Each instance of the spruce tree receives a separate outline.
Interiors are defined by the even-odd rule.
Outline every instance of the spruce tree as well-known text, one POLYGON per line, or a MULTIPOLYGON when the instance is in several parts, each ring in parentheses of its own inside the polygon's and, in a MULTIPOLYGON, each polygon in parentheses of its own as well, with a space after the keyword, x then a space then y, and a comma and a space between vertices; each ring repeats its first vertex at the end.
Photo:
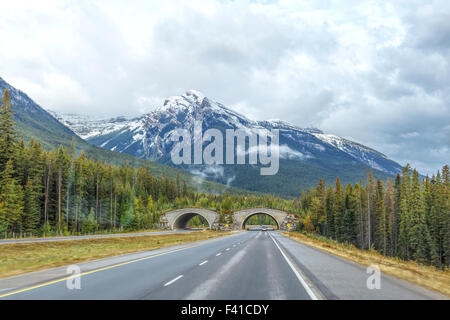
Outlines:
POLYGON ((27 183, 24 190, 24 202, 23 225, 24 231, 28 233, 32 233, 33 235, 37 235, 39 229, 41 217, 40 215, 41 211, 40 202, 40 194, 36 192, 36 185, 34 185, 31 179, 28 179, 27 183))
POLYGON ((373 170, 370 169, 366 184, 366 198, 367 202, 366 206, 367 214, 366 218, 367 230, 367 248, 370 249, 373 244, 374 233, 373 220, 373 216, 375 197, 375 191, 374 193, 375 186, 373 174, 373 170))
POLYGON ((384 195, 384 185, 382 181, 378 178, 376 183, 374 215, 374 220, 375 224, 374 225, 375 229, 374 236, 375 234, 374 240, 375 248, 383 254, 386 254, 387 248, 387 243, 386 232, 387 226, 386 219, 386 215, 384 195))
POLYGON ((23 212, 23 190, 14 177, 14 172, 12 160, 9 160, 6 165, 1 175, 0 196, 0 227, 2 232, 18 232, 22 231, 21 221, 23 212))
POLYGON ((354 192, 354 190, 350 184, 348 184, 345 191, 344 209, 343 224, 343 232, 342 241, 346 242, 350 244, 356 244, 357 236, 356 208, 356 198, 354 192))
POLYGON ((395 179, 394 188, 394 201, 393 224, 392 232, 393 246, 392 251, 394 256, 398 256, 399 240, 400 229, 401 211, 401 206, 400 208, 401 200, 401 191, 402 189, 401 178, 400 174, 397 174, 395 179))
POLYGON ((397 229, 397 223, 395 215, 394 194, 394 189, 392 179, 387 179, 387 187, 385 195, 385 201, 384 199, 385 204, 386 216, 386 230, 387 246, 387 250, 386 254, 390 256, 394 256, 394 249, 396 246, 395 230, 397 229))
POLYGON ((411 174, 411 169, 408 163, 403 169, 402 173, 400 190, 399 201, 400 227, 399 225, 398 255, 402 258, 408 260, 411 258, 409 231, 411 223, 410 222, 410 214, 409 210, 410 206, 410 196, 411 174))
POLYGON ((2 100, 2 104, 0 110, 0 173, 4 170, 7 162, 12 159, 16 151, 17 142, 16 139, 17 135, 15 129, 15 123, 13 118, 13 114, 11 101, 8 89, 6 89, 3 96, 2 100))
POLYGON ((431 240, 425 220, 423 199, 418 173, 415 169, 413 172, 413 180, 411 189, 410 202, 409 227, 408 233, 409 245, 411 253, 411 257, 416 261, 424 263, 430 261, 434 254, 431 244, 431 240))
POLYGON ((337 177, 336 182, 334 198, 334 204, 333 208, 334 222, 335 239, 339 241, 341 241, 343 234, 343 227, 342 220, 344 212, 343 195, 342 187, 340 183, 339 177, 337 177))
POLYGON ((450 266, 450 195, 449 172, 449 165, 444 165, 442 172, 442 180, 443 186, 442 199, 440 200, 442 204, 442 210, 440 215, 440 219, 441 231, 440 237, 442 240, 442 248, 441 261, 444 266, 450 266))
POLYGON ((327 189, 325 201, 325 213, 326 217, 325 224, 325 236, 333 238, 335 234, 334 221, 334 214, 333 209, 334 197, 333 190, 331 186, 330 185, 327 189))

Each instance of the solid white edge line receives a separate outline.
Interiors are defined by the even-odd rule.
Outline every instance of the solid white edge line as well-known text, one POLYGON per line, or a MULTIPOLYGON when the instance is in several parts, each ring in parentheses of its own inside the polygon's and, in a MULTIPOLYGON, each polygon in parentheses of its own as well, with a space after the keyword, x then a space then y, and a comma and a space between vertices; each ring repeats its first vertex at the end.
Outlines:
POLYGON ((203 261, 203 262, 198 265, 201 266, 207 263, 209 261, 207 260, 203 261))
POLYGON ((164 287, 171 285, 173 283, 183 277, 183 275, 179 275, 179 276, 173 279, 165 284, 164 283, 164 287))
POLYGON ((298 272, 295 268, 291 262, 282 250, 278 244, 272 236, 271 234, 270 237, 277 247, 288 264, 302 285, 312 300, 318 300, 317 296, 314 293, 303 278, 298 272))

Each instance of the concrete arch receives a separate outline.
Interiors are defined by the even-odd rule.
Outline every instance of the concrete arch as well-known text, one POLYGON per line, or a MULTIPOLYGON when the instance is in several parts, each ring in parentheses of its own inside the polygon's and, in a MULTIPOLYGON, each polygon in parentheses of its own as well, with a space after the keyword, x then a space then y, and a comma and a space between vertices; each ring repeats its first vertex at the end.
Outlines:
POLYGON ((244 229, 245 224, 248 219, 252 216, 256 214, 266 214, 270 216, 275 220, 277 224, 279 229, 285 229, 286 222, 287 216, 288 218, 288 213, 280 210, 265 208, 253 208, 251 209, 247 209, 234 212, 233 217, 234 221, 235 229, 244 229))
POLYGON ((173 229, 182 229, 187 227, 187 224, 190 219, 197 215, 199 215, 206 219, 209 225, 210 229, 214 229, 215 224, 219 221, 219 214, 213 211, 205 209, 193 208, 186 208, 184 209, 180 209, 168 212, 164 214, 164 221, 168 228, 173 229))

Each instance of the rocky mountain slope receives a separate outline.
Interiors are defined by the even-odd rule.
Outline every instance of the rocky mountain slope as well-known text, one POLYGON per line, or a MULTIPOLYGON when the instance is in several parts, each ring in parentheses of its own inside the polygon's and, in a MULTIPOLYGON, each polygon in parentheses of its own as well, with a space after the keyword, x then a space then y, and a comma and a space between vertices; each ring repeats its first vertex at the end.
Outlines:
POLYGON ((201 178, 207 178, 223 183, 263 192, 273 192, 288 195, 298 194, 300 188, 309 187, 316 183, 321 176, 331 183, 339 175, 342 181, 353 182, 365 176, 370 168, 374 169, 375 174, 385 178, 401 171, 401 166, 381 153, 361 144, 323 132, 317 129, 301 128, 280 120, 254 121, 213 100, 194 90, 190 90, 183 94, 166 99, 163 104, 151 112, 133 119, 128 119, 121 117, 110 119, 94 119, 71 114, 55 115, 60 121, 89 142, 103 148, 128 154, 141 158, 149 159, 171 165, 170 152, 174 144, 170 138, 176 128, 184 128, 192 132, 195 120, 202 120, 203 131, 212 128, 218 129, 224 133, 225 129, 266 130, 278 129, 280 133, 280 170, 276 176, 260 177, 257 166, 247 165, 181 166, 201 178))

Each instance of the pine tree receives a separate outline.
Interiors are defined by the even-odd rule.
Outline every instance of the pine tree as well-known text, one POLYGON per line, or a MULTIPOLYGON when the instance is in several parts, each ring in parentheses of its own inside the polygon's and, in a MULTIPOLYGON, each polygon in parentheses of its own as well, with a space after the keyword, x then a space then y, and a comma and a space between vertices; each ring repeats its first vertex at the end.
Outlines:
POLYGON ((395 215, 394 202, 394 189, 392 179, 387 179, 387 189, 385 194, 385 198, 384 203, 385 201, 386 227, 387 249, 386 254, 390 256, 394 256, 394 249, 396 246, 396 240, 394 232, 397 228, 397 223, 395 215))
POLYGON ((325 224, 325 236, 333 238, 335 234, 334 221, 334 216, 333 209, 334 197, 333 190, 331 186, 329 186, 326 193, 325 204, 325 213, 326 217, 325 224))
POLYGON ((350 184, 347 184, 345 192, 344 208, 343 225, 343 232, 342 241, 346 242, 350 244, 356 244, 357 238, 357 233, 356 210, 356 198, 354 192, 354 190, 350 184))
POLYGON ((401 190, 402 190, 401 178, 400 174, 397 174, 395 179, 394 188, 394 202, 393 225, 392 231, 393 245, 393 249, 392 247, 393 256, 398 256, 399 246, 400 225, 401 217, 401 198, 402 200, 401 194, 402 194, 401 190))
POLYGON ((13 114, 11 101, 8 89, 6 89, 3 96, 2 101, 0 112, 0 172, 4 171, 7 162, 14 157, 16 151, 17 143, 16 138, 15 123, 13 118, 13 114))
POLYGON ((410 216, 409 209, 410 205, 409 201, 410 197, 411 173, 411 169, 408 163, 403 169, 401 180, 400 192, 398 202, 399 213, 400 219, 398 247, 398 254, 402 259, 410 260, 411 256, 410 246, 409 231, 411 223, 410 222, 410 216))
POLYGON ((24 200, 24 219, 23 223, 25 232, 30 232, 36 235, 38 234, 39 229, 42 218, 41 214, 43 211, 43 174, 44 170, 43 153, 41 146, 38 142, 32 140, 28 151, 27 164, 27 180, 24 191, 25 195, 24 200))
POLYGON ((362 181, 361 181, 355 185, 356 205, 356 212, 357 234, 357 246, 360 248, 364 248, 366 245, 366 232, 367 234, 366 226, 367 228, 366 219, 367 216, 366 211, 366 207, 367 203, 366 196, 366 191, 363 187, 362 181))
POLYGON ((413 180, 411 190, 410 204, 409 225, 408 236, 411 253, 411 257, 416 261, 424 263, 430 261, 434 253, 432 252, 431 239, 425 222, 424 207, 423 199, 418 174, 418 173, 415 169, 413 172, 413 180))
POLYGON ((38 232, 40 224, 40 216, 41 208, 39 205, 39 195, 36 191, 36 187, 33 183, 32 180, 28 179, 24 192, 24 202, 23 225, 24 231, 36 235, 38 232))
POLYGON ((443 193, 441 203, 442 201, 442 210, 440 216, 440 221, 441 229, 440 237, 442 240, 441 261, 444 266, 450 266, 450 194, 449 171, 449 165, 444 165, 442 172, 443 193))
POLYGON ((375 234, 374 240, 375 248, 383 254, 386 254, 387 250, 387 239, 386 235, 387 231, 386 214, 384 195, 384 185, 382 181, 378 178, 376 183, 374 215, 374 220, 375 224, 374 225, 375 229, 374 236, 375 234))
POLYGON ((373 170, 371 169, 370 169, 366 184, 366 193, 367 203, 366 207, 367 211, 366 221, 367 229, 366 236, 367 234, 367 247, 368 249, 372 248, 374 235, 373 220, 373 215, 375 199, 375 191, 374 193, 375 186, 373 174, 373 170))
POLYGON ((325 209, 326 189, 325 180, 321 179, 320 179, 317 187, 315 197, 316 201, 315 208, 312 212, 314 213, 314 219, 313 224, 317 227, 319 232, 322 234, 324 233, 326 216, 325 215, 325 209))
POLYGON ((21 186, 19 185, 14 177, 14 171, 11 159, 6 164, 6 165, 1 175, 0 196, 0 228, 2 232, 21 232, 21 220, 23 212, 23 191, 21 186))
POLYGON ((334 203, 333 210, 334 220, 335 238, 336 240, 341 241, 343 234, 343 229, 342 218, 344 213, 343 202, 343 196, 342 187, 340 183, 339 177, 337 177, 336 182, 334 198, 334 203))

